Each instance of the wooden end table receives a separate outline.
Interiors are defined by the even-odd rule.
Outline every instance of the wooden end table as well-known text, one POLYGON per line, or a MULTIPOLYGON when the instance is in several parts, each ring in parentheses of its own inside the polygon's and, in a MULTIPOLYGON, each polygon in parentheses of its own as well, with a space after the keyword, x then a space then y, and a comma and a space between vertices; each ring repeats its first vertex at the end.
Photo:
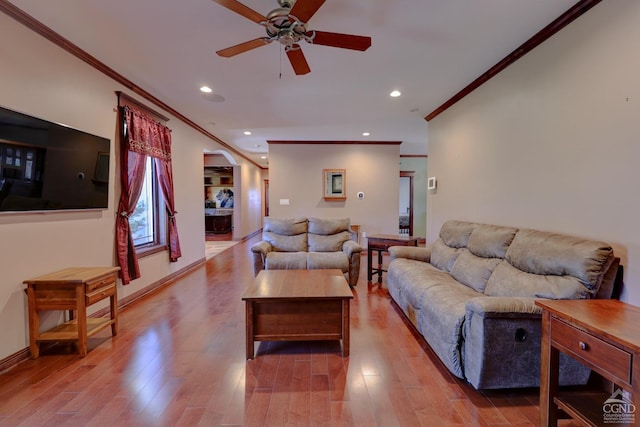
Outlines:
POLYGON ((83 357, 87 355, 87 337, 110 325, 113 336, 117 335, 118 322, 117 301, 117 273, 120 267, 82 267, 80 268, 70 268, 24 281, 27 286, 26 292, 28 300, 29 318, 30 352, 34 359, 39 358, 39 343, 46 341, 76 341, 79 355, 83 357), (39 312, 46 310, 69 310, 69 321, 44 332, 40 332, 39 312), (110 298, 110 316, 106 318, 87 318, 86 308, 91 305, 106 298, 110 298))
POLYGON ((615 300, 539 300, 535 303, 543 309, 542 322, 540 399, 541 426, 557 426, 559 407, 584 426, 596 426, 605 425, 628 426, 640 424, 640 415, 636 410, 640 405, 640 335, 637 330, 640 323, 640 308, 615 300), (622 389, 631 393, 631 397, 626 403, 617 390, 607 393, 587 392, 559 392, 559 351, 579 361, 622 389), (621 401, 609 401, 610 397, 621 401))
POLYGON ((340 269, 329 270, 261 270, 254 281, 245 291, 242 297, 246 306, 246 359, 254 359, 254 341, 342 340, 342 357, 349 357, 350 303, 353 293, 340 269))
POLYGON ((367 262, 367 276, 368 282, 371 282, 374 274, 378 274, 378 282, 382 282, 382 273, 387 271, 383 269, 382 261, 383 259, 383 252, 387 252, 389 247, 394 246, 418 246, 418 237, 400 235, 384 234, 377 234, 366 237, 368 241, 367 262), (372 263, 372 257, 373 251, 377 251, 377 258, 378 264, 377 268, 373 268, 372 263))

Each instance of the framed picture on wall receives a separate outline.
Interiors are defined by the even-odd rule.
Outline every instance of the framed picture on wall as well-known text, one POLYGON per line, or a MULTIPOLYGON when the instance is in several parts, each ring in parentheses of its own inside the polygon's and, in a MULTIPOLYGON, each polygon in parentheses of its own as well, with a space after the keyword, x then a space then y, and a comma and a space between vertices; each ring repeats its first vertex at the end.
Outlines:
POLYGON ((346 200, 346 173, 345 169, 323 169, 323 196, 324 200, 346 200))

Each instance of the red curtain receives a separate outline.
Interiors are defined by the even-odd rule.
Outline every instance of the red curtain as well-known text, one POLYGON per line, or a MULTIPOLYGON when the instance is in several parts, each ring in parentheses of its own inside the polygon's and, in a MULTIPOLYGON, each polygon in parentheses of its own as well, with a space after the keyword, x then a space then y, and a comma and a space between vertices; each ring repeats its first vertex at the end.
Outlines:
MULTIPOLYGON (((175 217, 176 212, 175 207, 174 187, 172 173, 171 160, 166 161, 155 157, 156 170, 159 183, 163 193, 166 208, 169 220, 168 225, 169 255, 172 262, 176 262, 181 255, 177 224, 175 217)), ((170 133, 163 133, 162 139, 167 145, 170 153, 170 133)))
POLYGON ((146 155, 154 158, 156 166, 155 170, 165 199, 165 205, 169 218, 169 257, 171 262, 176 262, 181 255, 179 239, 175 217, 175 203, 171 161, 171 138, 170 129, 141 112, 126 106, 121 109, 124 119, 124 135, 121 146, 121 195, 118 210, 119 214, 116 223, 116 239, 117 253, 123 284, 127 284, 132 280, 140 277, 139 267, 129 223, 129 217, 134 211, 141 191, 145 170, 146 155))

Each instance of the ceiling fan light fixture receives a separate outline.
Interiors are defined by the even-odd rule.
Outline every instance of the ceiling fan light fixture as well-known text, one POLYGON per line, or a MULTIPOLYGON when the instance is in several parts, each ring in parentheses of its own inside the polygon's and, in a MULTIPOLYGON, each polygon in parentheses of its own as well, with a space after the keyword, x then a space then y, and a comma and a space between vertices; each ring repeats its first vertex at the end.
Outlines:
POLYGON ((202 86, 201 88, 200 86, 200 91, 204 93, 212 93, 212 89, 210 87, 206 86, 202 86))
POLYGON ((307 31, 307 22, 327 0, 277 0, 280 7, 272 10, 265 16, 246 6, 238 0, 212 0, 224 7, 264 27, 268 36, 250 40, 215 52, 220 56, 228 58, 271 43, 276 40, 285 47, 285 51, 297 76, 309 73, 310 69, 299 45, 301 41, 313 44, 360 51, 366 51, 371 45, 371 37, 322 31, 307 31))
POLYGON ((296 39, 296 35, 292 32, 294 31, 292 31, 288 30, 279 32, 278 37, 278 41, 283 45, 288 47, 293 45, 297 40, 296 39))

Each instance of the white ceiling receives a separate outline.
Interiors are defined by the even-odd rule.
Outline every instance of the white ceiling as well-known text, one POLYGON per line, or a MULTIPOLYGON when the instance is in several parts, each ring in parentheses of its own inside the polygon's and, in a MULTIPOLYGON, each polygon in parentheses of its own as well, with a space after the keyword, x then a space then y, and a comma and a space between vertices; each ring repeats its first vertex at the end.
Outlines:
MULTIPOLYGON (((231 146, 235 147, 256 163, 267 166, 260 156, 268 152, 268 140, 402 141, 400 154, 427 154, 427 124, 424 117, 572 6, 575 0, 328 0, 308 22, 308 29, 371 36, 373 45, 365 52, 315 45, 303 44, 302 48, 311 69, 311 74, 296 76, 279 44, 275 43, 228 58, 219 57, 215 51, 264 35, 264 28, 210 0, 10 0, 15 5, 231 146), (217 96, 203 95, 198 89, 205 84, 225 101, 215 102, 217 96), (388 95, 395 88, 403 93, 398 99, 388 95)), ((278 7, 277 0, 240 0, 246 5, 264 15, 278 7)))

